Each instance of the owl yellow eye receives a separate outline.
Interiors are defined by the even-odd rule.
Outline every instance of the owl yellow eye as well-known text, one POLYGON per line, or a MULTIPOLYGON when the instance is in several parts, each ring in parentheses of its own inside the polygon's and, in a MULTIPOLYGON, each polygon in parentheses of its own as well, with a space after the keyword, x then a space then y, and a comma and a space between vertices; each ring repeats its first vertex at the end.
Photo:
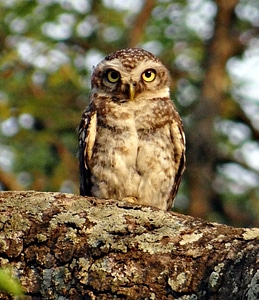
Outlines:
POLYGON ((107 78, 109 82, 114 83, 115 83, 119 80, 120 76, 120 73, 118 71, 111 69, 109 70, 108 70, 107 74, 107 78))
POLYGON ((149 69, 147 70, 142 73, 142 77, 144 81, 149 82, 153 81, 156 77, 156 71, 152 69, 149 69))

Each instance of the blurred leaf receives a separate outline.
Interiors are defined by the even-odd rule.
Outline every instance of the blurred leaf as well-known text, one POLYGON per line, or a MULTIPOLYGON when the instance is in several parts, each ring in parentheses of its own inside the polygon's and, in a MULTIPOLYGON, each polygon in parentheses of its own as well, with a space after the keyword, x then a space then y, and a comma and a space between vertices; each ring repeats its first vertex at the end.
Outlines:
POLYGON ((13 277, 10 269, 2 269, 4 268, 0 269, 0 290, 4 291, 5 292, 14 296, 22 296, 23 294, 22 288, 18 280, 13 277))

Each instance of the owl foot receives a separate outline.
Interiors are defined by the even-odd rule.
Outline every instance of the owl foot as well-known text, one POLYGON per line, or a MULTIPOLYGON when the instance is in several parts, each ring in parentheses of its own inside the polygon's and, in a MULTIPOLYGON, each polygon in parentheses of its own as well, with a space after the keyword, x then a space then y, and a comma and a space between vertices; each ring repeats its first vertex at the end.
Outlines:
POLYGON ((128 202, 138 204, 138 199, 135 197, 125 197, 121 200, 128 202))

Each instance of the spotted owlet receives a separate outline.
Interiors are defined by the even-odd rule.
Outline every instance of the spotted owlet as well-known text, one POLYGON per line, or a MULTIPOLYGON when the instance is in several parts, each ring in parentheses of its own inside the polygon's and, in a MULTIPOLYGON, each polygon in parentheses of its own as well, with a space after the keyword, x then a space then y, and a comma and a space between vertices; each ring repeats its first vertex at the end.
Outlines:
POLYGON ((185 165, 185 140, 181 120, 169 95, 169 74, 164 65, 152 53, 136 48, 130 48, 117 51, 105 57, 95 68, 92 75, 90 101, 88 106, 83 114, 79 129, 80 194, 84 196, 94 196, 99 198, 124 200, 144 205, 153 206, 165 210, 171 209, 176 195, 185 165))

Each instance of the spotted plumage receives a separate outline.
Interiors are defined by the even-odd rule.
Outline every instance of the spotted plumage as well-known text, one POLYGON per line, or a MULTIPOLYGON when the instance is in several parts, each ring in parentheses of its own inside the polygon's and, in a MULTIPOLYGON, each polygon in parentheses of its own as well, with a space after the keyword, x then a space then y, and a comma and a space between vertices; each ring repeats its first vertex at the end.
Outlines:
POLYGON ((139 204, 157 207, 161 209, 168 210, 172 207, 185 165, 185 140, 181 120, 170 98, 169 91, 169 77, 168 72, 159 59, 149 52, 141 49, 132 48, 117 51, 109 55, 97 65, 93 72, 91 82, 91 91, 89 104, 84 113, 79 128, 79 156, 80 178, 80 194, 84 196, 94 196, 99 198, 125 200, 139 204))

